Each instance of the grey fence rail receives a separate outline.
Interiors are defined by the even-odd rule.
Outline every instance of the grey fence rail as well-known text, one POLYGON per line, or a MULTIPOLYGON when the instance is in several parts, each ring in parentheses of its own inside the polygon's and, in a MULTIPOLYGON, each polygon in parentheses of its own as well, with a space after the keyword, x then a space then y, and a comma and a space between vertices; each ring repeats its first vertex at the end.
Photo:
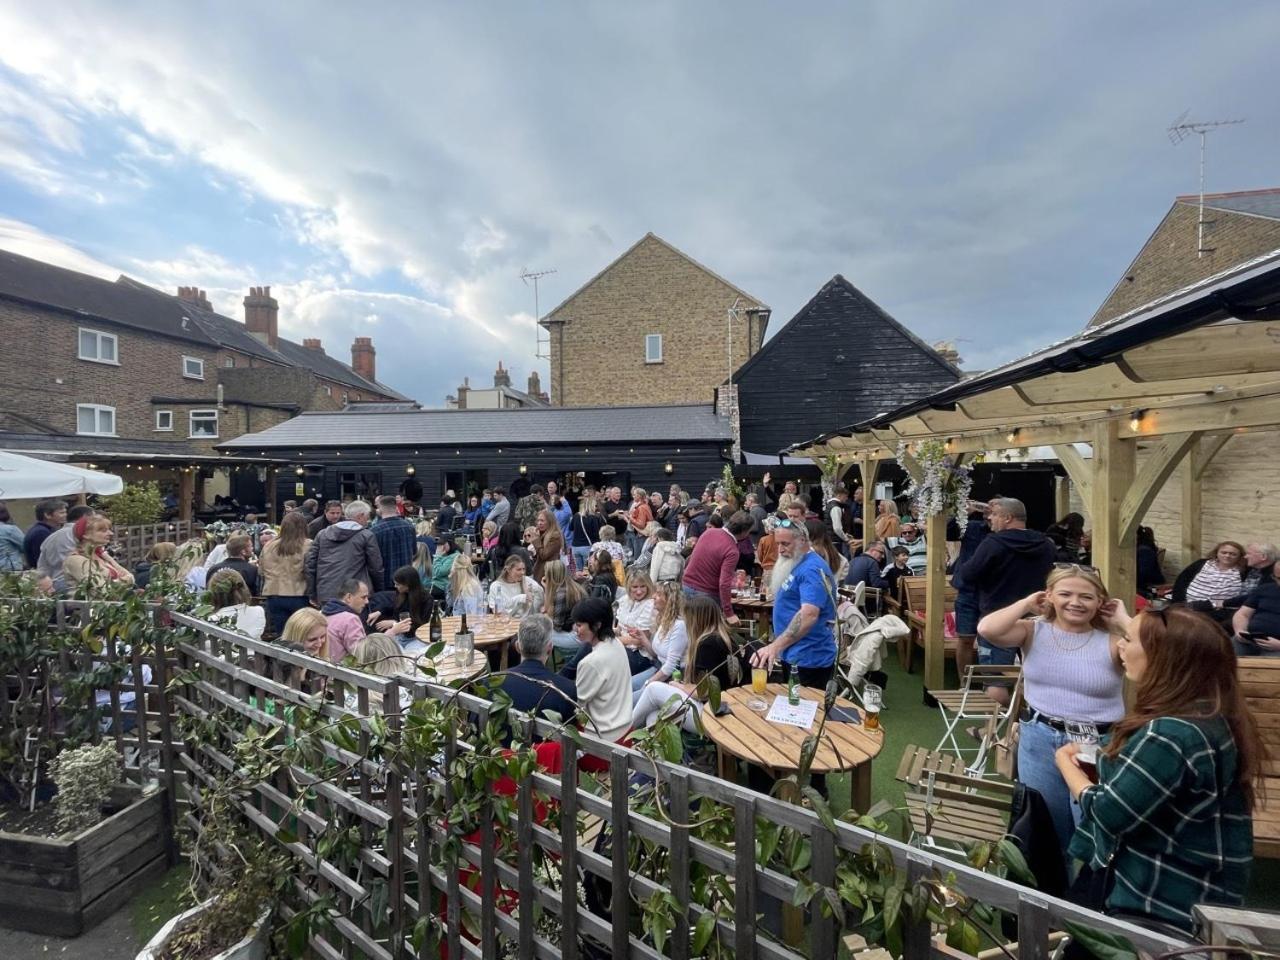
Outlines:
MULTIPOLYGON (((121 650, 110 635, 94 658, 129 668, 103 708, 135 779, 165 782, 176 820, 200 830, 204 799, 224 773, 237 770, 237 743, 252 730, 279 728, 285 738, 299 735, 292 714, 315 705, 299 688, 301 672, 324 679, 334 697, 319 709, 333 722, 352 715, 337 705, 352 697, 359 749, 329 743, 316 763, 298 764, 252 786, 238 801, 243 816, 300 864, 292 898, 279 906, 285 919, 324 903, 330 923, 309 936, 316 957, 392 960, 429 956, 578 958, 589 944, 615 958, 691 958, 693 931, 707 908, 693 895, 694 876, 703 887, 711 877, 733 893, 733 913, 716 918, 715 931, 726 955, 773 960, 835 957, 843 929, 820 909, 807 913, 803 943, 784 943, 761 925, 767 899, 791 903, 799 881, 755 861, 757 832, 771 823, 802 832, 811 844, 811 880, 834 888, 840 864, 877 844, 912 881, 935 877, 963 896, 1017 916, 1020 959, 1048 959, 1050 933, 1071 922, 1125 937, 1141 950, 1157 955, 1186 945, 1035 891, 955 861, 838 821, 833 831, 809 810, 584 734, 571 736, 548 722, 515 717, 516 732, 558 739, 563 761, 559 775, 538 770, 515 784, 514 804, 487 797, 480 810, 477 842, 451 844, 445 827, 425 815, 431 790, 455 796, 454 760, 475 747, 455 731, 444 739, 437 762, 416 763, 412 769, 368 759, 370 741, 397 742, 403 734, 401 714, 368 707, 400 703, 400 693, 457 702, 482 723, 494 704, 436 684, 368 675, 242 636, 188 616, 153 610, 170 628, 153 650, 121 650), (629 922, 656 892, 674 899, 674 922, 662 953, 629 922), (637 776, 658 778, 666 796, 666 819, 642 815, 629 805, 629 782, 637 776), (669 865, 664 883, 632 869, 624 850, 641 842, 669 865), (691 835, 689 823, 712 807, 726 812, 727 836, 715 844, 691 835), (438 919, 444 930, 442 947, 413 946, 414 929, 438 919), (217 717, 222 736, 180 738, 182 725, 217 717), (589 905, 582 888, 590 881, 608 902, 589 905), (600 776, 579 774, 582 757, 595 758, 600 776), (338 783, 324 776, 337 765, 348 772, 338 783), (538 817, 550 806, 559 816, 538 817)), ((909 960, 968 957, 940 942, 924 919, 907 922, 902 953, 909 960)), ((56 622, 79 632, 92 620, 91 604, 60 601, 56 622)))
POLYGON ((168 542, 179 544, 197 534, 203 529, 201 524, 188 521, 173 521, 153 524, 123 525, 114 528, 113 550, 118 560, 127 566, 131 567, 144 559, 152 546, 157 543, 168 542))

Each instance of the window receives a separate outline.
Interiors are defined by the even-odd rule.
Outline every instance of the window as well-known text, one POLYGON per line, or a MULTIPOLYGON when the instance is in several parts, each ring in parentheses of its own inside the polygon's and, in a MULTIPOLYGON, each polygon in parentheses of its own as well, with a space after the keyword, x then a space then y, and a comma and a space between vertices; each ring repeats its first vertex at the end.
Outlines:
POLYGON ((324 385, 323 389, 326 396, 332 397, 332 387, 328 385, 324 385))
POLYGON ((235 356, 228 356, 224 358, 224 367, 229 368, 234 368, 236 365, 235 356))
POLYGON ((190 427, 189 434, 190 438, 218 438, 218 410, 191 410, 189 416, 189 423, 190 427))
POLYGON ((116 412, 114 407, 92 404, 78 404, 76 408, 77 414, 77 433, 81 435, 104 436, 114 436, 116 432, 116 412))
POLYGON ((204 361, 199 358, 183 356, 183 376, 186 378, 204 380, 204 361))
POLYGON ((662 345, 662 334, 651 334, 646 336, 645 341, 645 363, 661 363, 663 360, 662 345))
POLYGON ((173 412, 170 410, 157 410, 155 414, 155 430, 169 432, 173 431, 173 412))
POLYGON ((115 335, 87 328, 80 328, 78 355, 79 359, 108 364, 118 365, 118 341, 115 335))

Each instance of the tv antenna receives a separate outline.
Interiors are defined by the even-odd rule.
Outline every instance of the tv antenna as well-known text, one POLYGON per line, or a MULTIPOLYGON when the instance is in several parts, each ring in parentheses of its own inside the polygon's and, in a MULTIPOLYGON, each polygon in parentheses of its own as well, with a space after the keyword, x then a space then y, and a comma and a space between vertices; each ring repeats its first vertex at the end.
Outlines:
POLYGON ((550 332, 546 331, 546 340, 543 339, 543 329, 540 324, 541 318, 539 304, 539 279, 556 273, 556 269, 550 269, 538 271, 530 271, 526 267, 519 276, 525 284, 529 285, 531 281, 534 290, 535 310, 536 359, 550 359, 550 332))
POLYGON ((1245 123, 1244 118, 1218 121, 1201 122, 1187 120, 1190 110, 1185 110, 1166 131, 1170 141, 1175 146, 1194 134, 1199 136, 1199 207, 1197 227, 1197 256, 1201 258, 1214 250, 1205 247, 1204 232, 1206 223, 1204 210, 1206 150, 1207 134, 1217 128, 1245 123))

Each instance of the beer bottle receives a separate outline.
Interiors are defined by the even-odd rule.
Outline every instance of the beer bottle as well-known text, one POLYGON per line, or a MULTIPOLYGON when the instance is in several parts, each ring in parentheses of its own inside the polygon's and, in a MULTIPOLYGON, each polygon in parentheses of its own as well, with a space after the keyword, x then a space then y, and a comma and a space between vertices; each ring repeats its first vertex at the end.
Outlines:
POLYGON ((798 705, 800 701, 798 675, 798 669, 793 665, 789 665, 788 676, 788 703, 793 706, 798 705))

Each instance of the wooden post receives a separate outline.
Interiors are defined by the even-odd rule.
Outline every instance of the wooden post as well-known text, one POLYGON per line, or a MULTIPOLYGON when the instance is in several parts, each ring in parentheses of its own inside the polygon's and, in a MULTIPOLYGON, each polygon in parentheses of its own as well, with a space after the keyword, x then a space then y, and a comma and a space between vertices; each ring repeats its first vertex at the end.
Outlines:
POLYGON ((1111 420, 1096 426, 1093 444, 1092 475, 1092 559, 1111 595, 1123 601, 1127 607, 1132 607, 1136 589, 1136 524, 1130 525, 1126 532, 1122 519, 1124 500, 1135 478, 1136 466, 1136 440, 1119 438, 1119 421, 1111 420))
POLYGON ((1055 477, 1055 520, 1059 520, 1070 512, 1070 477, 1055 477))
POLYGON ((268 465, 265 470, 264 494, 267 520, 266 522, 273 525, 277 523, 277 467, 273 465, 268 465))
POLYGON ((880 459, 862 456, 857 460, 863 491, 863 500, 862 509, 863 523, 862 542, 864 547, 875 539, 875 526, 877 518, 877 500, 875 494, 875 485, 880 459))
POLYGON ((195 477, 198 467, 192 466, 179 470, 178 477, 178 507, 179 511, 178 518, 180 522, 190 523, 193 517, 194 497, 195 493, 194 486, 195 477))
POLYGON ((945 681, 945 648, 944 629, 946 578, 946 535, 947 513, 939 513, 928 518, 926 526, 927 570, 924 644, 925 649, 924 683, 926 689, 941 689, 945 681))
POLYGON ((1181 482, 1181 554, 1178 565, 1185 566, 1202 555, 1203 543, 1202 512, 1202 483, 1204 472, 1213 458, 1222 448, 1233 434, 1211 434, 1192 448, 1180 466, 1181 482))

